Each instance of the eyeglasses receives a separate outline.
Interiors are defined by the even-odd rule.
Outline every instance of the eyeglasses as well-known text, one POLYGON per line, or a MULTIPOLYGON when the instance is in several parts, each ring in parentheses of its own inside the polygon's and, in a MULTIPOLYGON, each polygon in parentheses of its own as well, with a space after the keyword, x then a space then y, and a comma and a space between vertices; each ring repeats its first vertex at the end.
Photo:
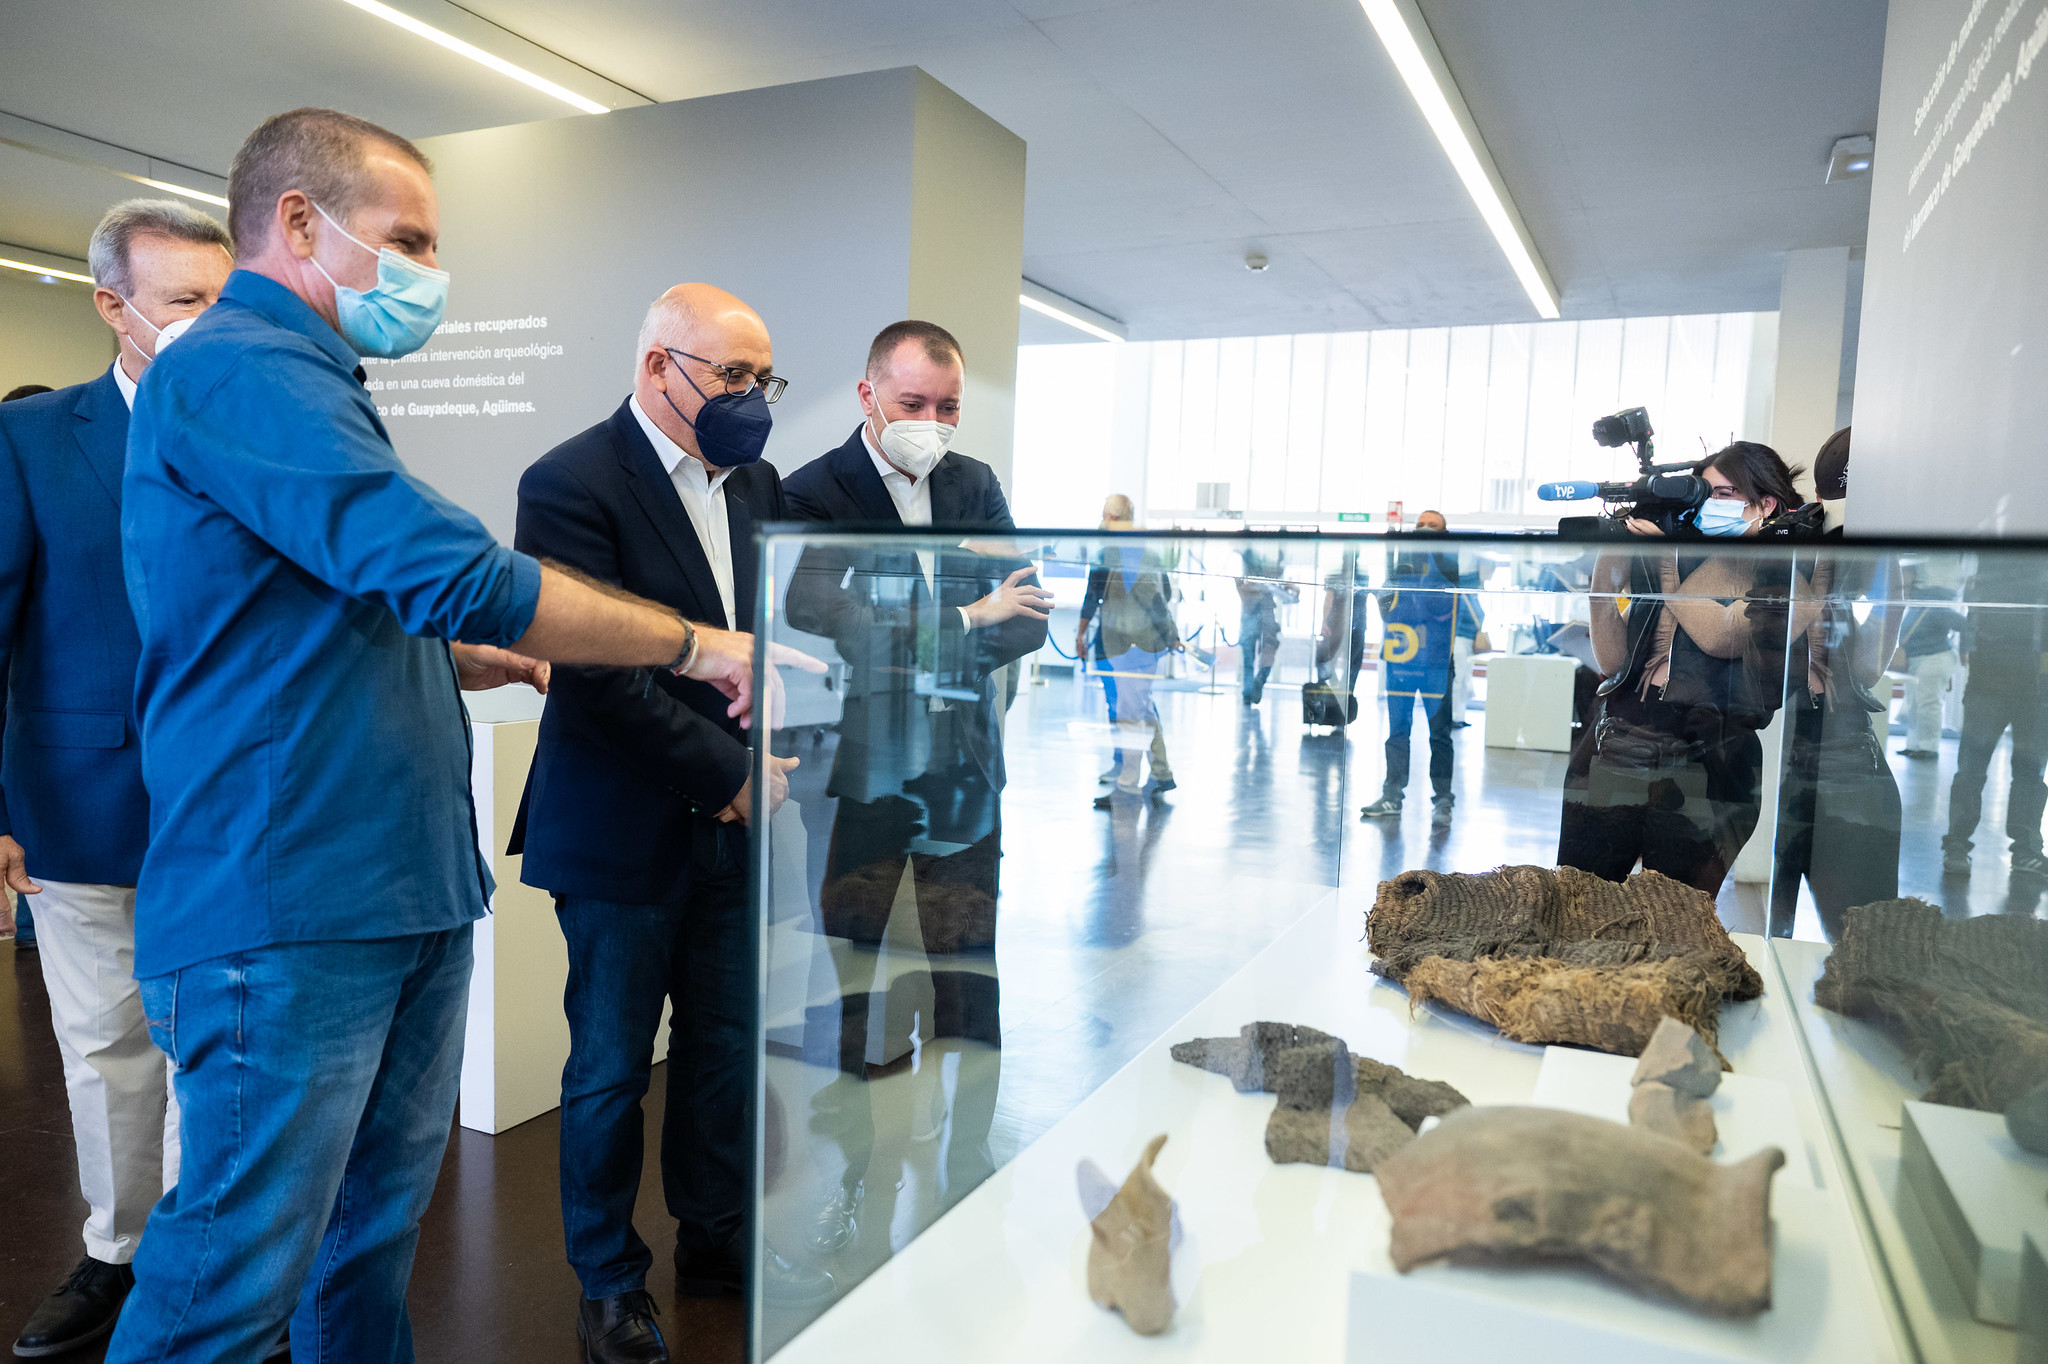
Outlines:
POLYGON ((745 369, 719 364, 689 353, 664 347, 665 352, 673 358, 679 356, 705 365, 723 383, 726 394, 745 395, 758 385, 762 389, 765 402, 772 404, 778 401, 788 384, 787 380, 778 376, 759 376, 745 369))

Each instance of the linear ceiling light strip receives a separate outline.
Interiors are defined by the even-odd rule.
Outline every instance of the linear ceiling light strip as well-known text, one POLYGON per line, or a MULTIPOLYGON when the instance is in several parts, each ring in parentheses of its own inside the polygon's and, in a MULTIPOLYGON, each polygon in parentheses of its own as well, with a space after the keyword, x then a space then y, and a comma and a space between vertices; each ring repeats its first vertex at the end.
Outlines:
POLYGON ((1025 294, 1020 294, 1019 298, 1022 305, 1048 317, 1102 340, 1112 342, 1123 342, 1125 338, 1069 312, 1025 294))
POLYGON ((599 114, 608 112, 607 106, 603 105, 376 0, 343 0, 348 4, 576 108, 584 113, 599 114))
POLYGON ((0 143, 28 152, 122 178, 133 182, 225 208, 229 201, 220 195, 122 170, 109 165, 47 146, 32 144, 17 138, 0 136, 0 143))
POLYGON ((1359 0, 1364 11, 1420 109, 1540 316, 1550 320, 1561 316, 1557 292, 1509 195, 1496 167, 1420 13, 1411 0, 1359 0))
POLYGON ((48 278, 58 278, 90 285, 95 284, 95 280, 89 275, 79 273, 53 267, 40 265, 0 256, 0 267, 48 278))

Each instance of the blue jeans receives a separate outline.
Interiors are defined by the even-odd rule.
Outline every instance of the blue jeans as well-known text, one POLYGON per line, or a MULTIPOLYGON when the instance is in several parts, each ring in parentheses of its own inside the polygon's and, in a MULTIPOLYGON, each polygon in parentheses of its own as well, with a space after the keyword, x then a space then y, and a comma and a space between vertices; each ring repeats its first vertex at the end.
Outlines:
POLYGON ((180 1181, 151 1212, 134 1266, 137 1278, 106 1357, 109 1361, 260 1361, 289 1318, 295 1356, 362 1364, 405 1364, 414 1357, 405 1297, 419 1229, 445 1151, 458 1094, 472 956, 471 927, 381 940, 282 944, 214 959, 138 983, 152 1038, 177 1067, 174 1085, 182 1108, 180 1181))
MULTIPOLYGON (((1419 700, 1415 694, 1391 692, 1386 697, 1388 716, 1388 731, 1385 743, 1385 776, 1382 798, 1401 800, 1409 780, 1411 761, 1410 747, 1414 712, 1419 700)), ((1426 714, 1431 756, 1429 769, 1434 799, 1451 797, 1454 765, 1454 751, 1451 735, 1452 705, 1447 695, 1432 701, 1425 699, 1420 702, 1426 714)))
POLYGON ((743 1266, 753 1084, 755 969, 743 870, 730 876, 699 881, 686 901, 667 904, 625 904, 571 896, 559 897, 556 909, 568 948, 569 974, 563 1002, 571 1030, 571 1052, 563 1073, 559 1185, 567 1254, 587 1297, 597 1299, 644 1288, 652 1253, 632 1225, 644 1158, 644 1099, 664 1000, 673 1001, 660 1158, 666 1207, 678 1221, 677 1248, 682 1260, 738 1277, 743 1266))

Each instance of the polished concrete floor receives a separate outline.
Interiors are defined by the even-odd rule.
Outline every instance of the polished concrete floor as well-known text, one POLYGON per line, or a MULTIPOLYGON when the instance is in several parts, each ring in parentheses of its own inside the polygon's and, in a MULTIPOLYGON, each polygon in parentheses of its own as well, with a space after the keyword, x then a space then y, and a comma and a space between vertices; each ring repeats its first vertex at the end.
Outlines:
MULTIPOLYGON (((910 1063, 857 1082, 796 1056, 776 1056, 768 1076, 782 1108, 784 1155, 770 1196, 769 1235, 789 1257, 827 1269, 847 1288, 1078 1102, 1310 908, 1333 894, 1360 925, 1379 879, 1410 866, 1475 871, 1506 863, 1554 861, 1564 755, 1485 748, 1481 722, 1457 733, 1457 815, 1447 830, 1428 823, 1426 742, 1418 729, 1406 818, 1364 823, 1357 810, 1380 790, 1381 710, 1362 694, 1360 721, 1347 732, 1305 731, 1295 689, 1273 688, 1259 709, 1243 708, 1235 691, 1163 690, 1158 697, 1178 789, 1161 799, 1092 808, 1111 749, 1099 692, 1057 675, 1023 689, 1009 717, 1000 938, 984 968, 1000 978, 1002 1047, 917 1035, 910 1063), (860 1184, 859 1228, 843 1248, 819 1252, 808 1243, 819 1211, 853 1180, 860 1184)), ((552 1113, 494 1138, 456 1129, 425 1227, 411 1297, 422 1360, 573 1360, 576 1283, 564 1263, 556 1191, 557 1125, 552 1113)), ((35 958, 0 945, 0 1246, 0 1332, 10 1332, 76 1260, 81 1218, 61 1078, 35 958)), ((1954 741, 1937 761, 1892 759, 1905 808, 1900 888, 1939 902, 1951 913, 2036 912, 2042 886, 2008 875, 2003 855, 2004 753, 1994 762, 1973 878, 1943 880, 1938 857, 1954 741)), ((739 1305, 675 1300, 665 1256, 657 1255, 653 1287, 678 1359, 735 1360, 743 1350, 739 1305)), ((807 758, 792 784, 801 898, 814 898, 832 818, 824 790, 835 741, 794 733, 784 740, 807 758)), ((1731 929, 1757 931, 1763 924, 1761 887, 1730 883, 1719 904, 1731 929)), ((658 1248, 668 1233, 651 1164, 638 1222, 658 1248)), ((808 932, 780 937, 776 952, 819 955, 834 945, 808 932)), ((808 973, 804 1004, 836 989, 832 968, 808 973)), ((770 1316, 777 1337, 803 1324, 770 1316)), ((1819 934, 1809 907, 1799 930, 1819 934)))

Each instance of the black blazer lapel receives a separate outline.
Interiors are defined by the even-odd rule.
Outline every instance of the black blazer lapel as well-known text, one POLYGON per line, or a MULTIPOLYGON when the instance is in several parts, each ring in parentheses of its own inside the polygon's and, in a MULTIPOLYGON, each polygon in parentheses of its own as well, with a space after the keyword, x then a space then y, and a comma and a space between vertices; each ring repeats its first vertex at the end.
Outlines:
POLYGON ((902 525, 901 517, 881 478, 867 449, 861 430, 857 428, 849 441, 833 454, 833 473, 843 492, 859 513, 858 520, 887 524, 902 525))
POLYGON ((130 415, 117 383, 110 371, 85 386, 73 409, 75 439, 88 463, 114 503, 118 508, 125 469, 125 450, 130 415))
POLYGON ((738 619, 728 623, 732 630, 750 631, 754 628, 755 600, 757 577, 757 548, 753 542, 754 516, 742 493, 730 477, 725 488, 733 582, 734 608, 738 619))
POLYGON ((613 416, 611 424, 614 444, 634 495, 675 560, 698 606, 696 619, 725 628, 733 627, 726 621, 712 568, 673 484, 629 406, 623 403, 613 416))
POLYGON ((940 526, 977 524, 979 519, 967 505, 970 499, 965 477, 966 467, 949 456, 942 457, 929 476, 933 524, 940 526))

